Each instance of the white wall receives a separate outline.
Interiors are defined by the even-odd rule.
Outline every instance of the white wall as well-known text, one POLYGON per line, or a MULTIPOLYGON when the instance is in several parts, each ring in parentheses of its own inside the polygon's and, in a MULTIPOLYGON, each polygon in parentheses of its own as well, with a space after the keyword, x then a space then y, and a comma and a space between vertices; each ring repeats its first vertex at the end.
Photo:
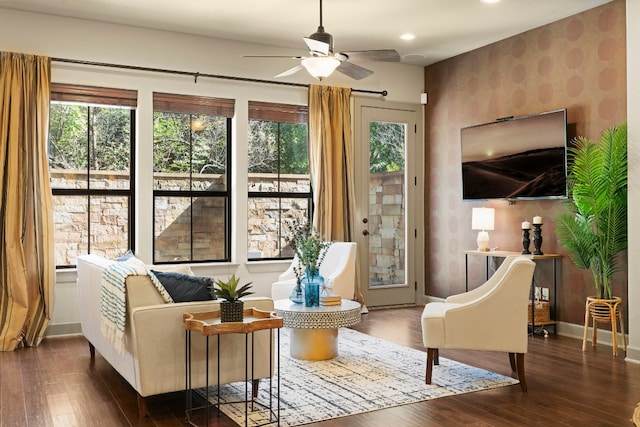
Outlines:
MULTIPOLYGON (((196 36, 8 10, 0 8, 0 50, 43 55, 50 57, 91 61, 269 80, 296 64, 286 59, 241 58, 243 55, 271 53, 276 54, 305 54, 282 49, 196 36)), ((147 155, 138 155, 137 178, 138 191, 136 232, 137 254, 148 263, 152 257, 152 159, 150 155, 152 144, 152 92, 157 91, 236 99, 236 116, 233 122, 234 145, 232 187, 246 188, 246 166, 247 104, 249 100, 299 104, 307 104, 306 89, 199 77, 197 85, 192 77, 83 66, 52 62, 52 81, 138 90, 137 135, 138 151, 147 155)), ((257 295, 270 295, 270 284, 287 265, 281 262, 246 263, 246 193, 240 190, 233 202, 235 240, 232 244, 232 264, 194 265, 193 270, 199 274, 222 276, 238 273, 244 281, 253 281, 257 295)), ((423 87, 423 67, 383 63, 366 63, 376 73, 361 81, 354 81, 336 73, 322 83, 377 91, 388 90, 388 101, 418 103, 423 87)), ((75 271, 58 272, 55 297, 55 306, 50 333, 78 332, 79 314, 75 291, 75 271)), ((303 71, 285 80, 305 84, 318 83, 303 71)))
POLYGON ((626 4, 627 12, 627 108, 628 134, 629 188, 628 196, 629 202, 628 218, 629 228, 629 244, 628 255, 629 259, 628 284, 629 311, 627 315, 629 319, 629 345, 626 360, 640 363, 640 266, 634 256, 640 253, 640 228, 636 226, 640 211, 640 85, 637 78, 640 74, 640 26, 636 25, 640 17, 640 3, 636 0, 627 0, 626 4))

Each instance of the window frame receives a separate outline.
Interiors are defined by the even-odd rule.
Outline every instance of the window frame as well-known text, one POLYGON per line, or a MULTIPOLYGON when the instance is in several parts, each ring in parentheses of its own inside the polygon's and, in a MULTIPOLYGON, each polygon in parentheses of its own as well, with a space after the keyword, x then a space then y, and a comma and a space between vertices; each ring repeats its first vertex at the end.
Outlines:
MULTIPOLYGON (((157 265, 168 264, 175 264, 222 263, 231 261, 232 221, 232 208, 233 196, 231 179, 232 171, 232 137, 233 133, 232 120, 235 113, 235 100, 231 99, 153 92, 153 117, 158 112, 182 114, 189 115, 190 123, 193 115, 202 115, 224 117, 226 125, 226 168, 225 172, 227 179, 225 190, 193 190, 191 184, 188 190, 170 190, 156 189, 154 184, 152 194, 152 262, 157 265), (224 257, 217 259, 194 259, 193 230, 193 209, 190 209, 190 260, 173 260, 161 261, 156 259, 156 201, 158 197, 175 198, 189 198, 191 201, 189 207, 193 206, 193 199, 202 197, 213 198, 221 198, 225 201, 224 214, 224 228, 225 232, 224 257)), ((190 152, 193 146, 190 133, 190 152)), ((155 151, 155 140, 152 149, 152 156, 155 151)), ((155 181, 155 164, 152 173, 155 181)), ((190 178, 193 173, 190 166, 190 178)))
MULTIPOLYGON (((280 191, 281 186, 280 177, 281 172, 280 163, 280 153, 281 139, 280 132, 281 124, 287 123, 304 124, 307 126, 307 151, 309 146, 308 131, 308 107, 304 105, 285 104, 253 101, 248 101, 248 121, 257 120, 277 123, 278 141, 278 191, 268 192, 247 190, 247 203, 250 199, 263 198, 268 198, 277 199, 281 207, 283 199, 303 199, 308 201, 307 221, 311 221, 314 209, 312 184, 310 178, 309 188, 309 192, 286 192, 280 191)), ((278 248, 279 256, 272 257, 248 258, 248 261, 263 261, 286 260, 293 259, 293 255, 283 255, 283 251, 281 245, 282 238, 284 234, 282 229, 283 221, 280 217, 278 233, 278 248)), ((248 241, 245 250, 249 253, 248 241)), ((283 212, 280 208, 278 212, 283 212)))
MULTIPOLYGON (((137 91, 121 89, 58 83, 51 83, 51 103, 60 103, 81 105, 87 107, 87 122, 90 107, 94 106, 115 107, 127 107, 129 111, 130 126, 129 145, 129 189, 91 189, 91 162, 89 161, 91 153, 90 146, 87 150, 87 175, 86 188, 56 188, 52 186, 52 196, 64 196, 85 197, 87 202, 87 254, 91 254, 91 196, 102 197, 109 196, 126 197, 128 201, 127 241, 128 245, 127 250, 133 250, 136 246, 135 236, 136 190, 136 165, 135 161, 136 143, 136 123, 137 91)), ((57 270, 76 268, 76 265, 56 265, 57 270)), ((86 144, 90 145, 89 137, 86 144)))

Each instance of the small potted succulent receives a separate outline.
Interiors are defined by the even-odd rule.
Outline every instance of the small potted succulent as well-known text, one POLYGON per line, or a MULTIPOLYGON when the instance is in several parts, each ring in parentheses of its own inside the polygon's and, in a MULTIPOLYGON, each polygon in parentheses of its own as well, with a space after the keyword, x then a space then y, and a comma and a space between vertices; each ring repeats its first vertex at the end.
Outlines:
POLYGON ((220 302, 221 322, 241 322, 243 319, 244 302, 240 298, 255 293, 248 290, 252 287, 252 281, 238 288, 239 280, 234 274, 226 282, 219 279, 215 280, 214 285, 209 288, 210 293, 219 299, 224 299, 220 302))

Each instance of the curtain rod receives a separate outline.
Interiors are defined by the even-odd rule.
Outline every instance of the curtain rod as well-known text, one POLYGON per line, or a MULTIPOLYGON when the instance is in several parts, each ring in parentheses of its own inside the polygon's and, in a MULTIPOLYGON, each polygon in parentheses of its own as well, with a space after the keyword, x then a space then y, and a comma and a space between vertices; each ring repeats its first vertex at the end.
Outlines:
MULTIPOLYGON (((255 83, 289 86, 309 88, 308 84, 258 79, 230 76, 193 72, 156 68, 116 64, 60 58, 51 58, 52 61, 57 62, 84 65, 140 71, 154 72, 161 73, 179 75, 186 75, 194 77, 194 83, 196 83, 199 77, 231 80, 255 83)), ((387 96, 388 92, 386 90, 378 91, 359 89, 352 89, 352 92, 366 93, 371 94, 377 94, 383 96, 387 96)))

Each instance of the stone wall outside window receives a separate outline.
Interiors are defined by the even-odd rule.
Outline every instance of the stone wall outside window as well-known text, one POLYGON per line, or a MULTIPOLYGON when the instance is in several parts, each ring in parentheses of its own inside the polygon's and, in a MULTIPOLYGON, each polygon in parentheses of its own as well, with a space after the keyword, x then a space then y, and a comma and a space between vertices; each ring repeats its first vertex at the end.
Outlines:
MULTIPOLYGON (((403 183, 403 171, 371 175, 370 186, 369 233, 371 270, 374 280, 382 283, 395 282, 404 275, 404 218, 405 201, 403 183)), ((121 197, 94 197, 98 200, 93 205, 91 219, 91 252, 113 258, 123 253, 127 246, 128 207, 121 197)), ((73 265, 78 255, 86 253, 88 226, 87 206, 79 203, 75 197, 58 196, 54 200, 55 208, 54 219, 56 258, 58 264, 73 265)), ((275 250, 278 233, 272 225, 279 209, 289 212, 285 217, 291 217, 292 213, 306 208, 306 199, 284 199, 285 203, 279 207, 277 198, 256 200, 249 198, 248 231, 249 251, 258 251, 268 257, 275 250)), ((171 198, 170 202, 156 205, 156 224, 163 224, 164 231, 157 241, 156 250, 160 250, 167 245, 171 246, 172 258, 180 259, 182 252, 178 241, 184 237, 180 231, 181 219, 190 208, 187 198, 171 198)), ((73 188, 72 184, 86 183, 86 173, 82 171, 50 170, 52 186, 59 188, 73 188)), ((127 189, 130 181, 128 172, 92 171, 92 182, 104 180, 109 189, 127 189)), ((291 191, 307 192, 310 187, 306 176, 288 175, 280 177, 281 188, 291 191)), ((268 174, 249 174, 249 187, 256 191, 268 191, 275 184, 268 174)), ((217 180, 210 173, 201 177, 193 176, 194 184, 209 186, 217 180)), ((166 188, 180 187, 168 178, 162 178, 166 188)), ((207 244, 203 241, 198 243, 199 247, 208 252, 207 244)))

